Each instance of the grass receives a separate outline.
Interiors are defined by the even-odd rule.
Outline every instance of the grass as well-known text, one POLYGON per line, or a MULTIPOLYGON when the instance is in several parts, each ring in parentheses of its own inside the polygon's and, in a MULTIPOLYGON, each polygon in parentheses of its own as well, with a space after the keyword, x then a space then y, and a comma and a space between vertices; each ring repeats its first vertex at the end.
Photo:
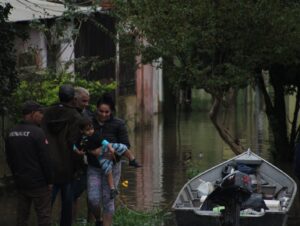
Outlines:
POLYGON ((155 209, 147 211, 137 211, 129 209, 126 207, 119 207, 114 218, 114 222, 113 225, 116 226, 134 226, 138 225, 139 226, 157 226, 164 225, 164 220, 168 217, 166 213, 159 209, 155 209))
MULTIPOLYGON (((117 209, 116 213, 113 218, 113 226, 163 226, 166 219, 170 218, 170 216, 166 213, 159 209, 155 209, 147 211, 140 211, 132 210, 126 207, 122 207, 120 205, 117 209)), ((78 222, 74 223, 73 226, 94 226, 94 223, 89 223, 84 219, 78 219, 78 222)), ((60 226, 57 223, 52 226, 60 226)))

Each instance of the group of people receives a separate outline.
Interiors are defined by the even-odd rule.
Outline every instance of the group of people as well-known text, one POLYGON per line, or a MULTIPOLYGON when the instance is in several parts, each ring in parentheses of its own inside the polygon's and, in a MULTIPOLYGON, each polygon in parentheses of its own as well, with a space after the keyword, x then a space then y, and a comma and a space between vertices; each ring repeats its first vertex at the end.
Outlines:
POLYGON ((60 86, 58 95, 59 103, 45 108, 33 101, 25 101, 22 110, 23 120, 9 131, 5 142, 7 161, 15 180, 18 191, 17 226, 27 226, 32 202, 37 214, 38 226, 51 226, 51 210, 59 191, 61 195, 61 203, 60 226, 71 226, 78 207, 78 199, 85 190, 87 191, 88 210, 94 216, 96 226, 111 226, 115 207, 114 199, 119 194, 117 189, 121 173, 120 157, 125 156, 129 161, 129 165, 137 168, 141 167, 130 150, 130 145, 127 131, 124 121, 114 116, 115 106, 112 96, 104 95, 98 99, 95 113, 90 112, 88 108, 90 96, 88 90, 82 87, 74 87, 68 84, 60 86))

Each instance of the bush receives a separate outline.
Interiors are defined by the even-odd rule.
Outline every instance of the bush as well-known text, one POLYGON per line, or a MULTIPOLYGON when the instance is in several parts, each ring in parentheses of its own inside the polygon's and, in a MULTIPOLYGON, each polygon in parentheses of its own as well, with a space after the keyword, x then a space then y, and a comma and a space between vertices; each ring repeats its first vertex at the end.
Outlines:
POLYGON ((91 108, 94 109, 97 98, 105 92, 110 92, 116 88, 116 83, 102 84, 98 81, 89 81, 84 79, 77 75, 75 76, 72 74, 63 72, 59 73, 54 73, 48 70, 45 70, 32 73, 26 73, 21 75, 21 81, 19 86, 13 94, 14 103, 11 109, 13 119, 18 119, 21 105, 24 101, 29 100, 33 100, 38 102, 43 105, 48 106, 58 102, 58 93, 59 87, 63 84, 72 84, 75 86, 80 86, 85 88, 89 90, 91 98, 91 108))

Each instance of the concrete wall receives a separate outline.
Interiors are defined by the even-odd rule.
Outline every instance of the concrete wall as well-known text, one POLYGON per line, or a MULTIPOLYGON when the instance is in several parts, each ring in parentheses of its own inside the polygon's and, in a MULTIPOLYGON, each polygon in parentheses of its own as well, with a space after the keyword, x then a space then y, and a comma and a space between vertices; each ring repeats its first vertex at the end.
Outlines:
POLYGON ((137 69, 136 76, 136 87, 137 105, 137 109, 139 109, 137 116, 139 121, 143 123, 143 124, 147 124, 151 123, 153 114, 159 113, 161 111, 161 107, 163 100, 163 94, 162 73, 162 69, 158 68, 156 62, 152 65, 142 65, 137 69))

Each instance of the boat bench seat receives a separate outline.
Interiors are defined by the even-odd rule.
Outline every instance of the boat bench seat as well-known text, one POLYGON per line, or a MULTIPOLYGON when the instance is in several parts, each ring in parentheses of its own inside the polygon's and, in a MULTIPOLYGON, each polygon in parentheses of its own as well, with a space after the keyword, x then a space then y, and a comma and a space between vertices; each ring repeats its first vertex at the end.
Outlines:
POLYGON ((181 202, 184 207, 200 207, 201 202, 200 201, 200 197, 198 197, 197 192, 196 190, 191 189, 190 185, 188 185, 183 189, 186 191, 181 194, 180 199, 181 202))

